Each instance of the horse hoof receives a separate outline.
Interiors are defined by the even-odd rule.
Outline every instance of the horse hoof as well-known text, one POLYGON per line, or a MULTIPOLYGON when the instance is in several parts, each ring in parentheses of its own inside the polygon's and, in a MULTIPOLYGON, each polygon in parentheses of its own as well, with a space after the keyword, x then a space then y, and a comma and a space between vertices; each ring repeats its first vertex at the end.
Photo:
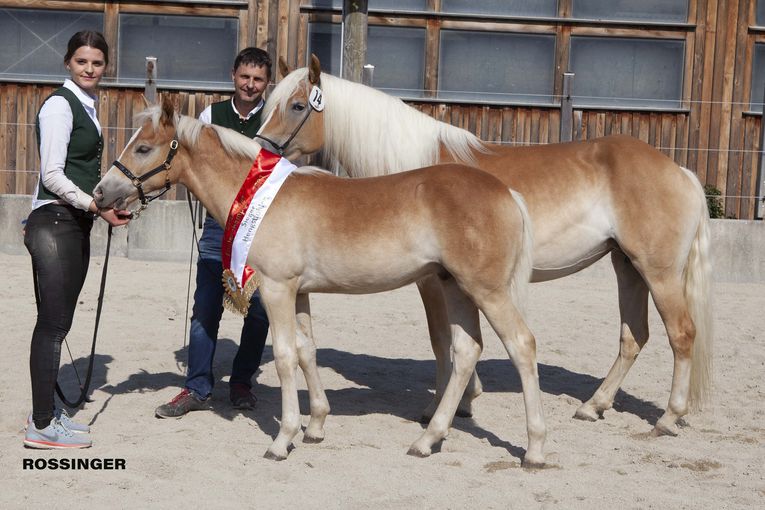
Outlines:
POLYGON ((603 417, 602 412, 599 412, 588 406, 582 405, 577 409, 575 413, 574 418, 579 420, 586 421, 594 422, 603 417))
POLYGON ((408 455, 420 458, 425 458, 430 456, 430 452, 429 451, 427 452, 423 451, 413 446, 412 445, 407 452, 407 456, 408 455))
POLYGON ((673 425, 669 426, 657 422, 651 433, 651 435, 655 437, 666 436, 676 437, 678 435, 678 431, 677 427, 673 425))
POLYGON ((472 410, 467 410, 458 408, 455 413, 456 417, 468 418, 472 418, 473 416, 472 410))
POLYGON ((539 458, 530 458, 527 454, 523 459, 520 466, 524 469, 542 469, 546 467, 546 463, 543 455, 539 458))
POLYGON ((303 443, 312 444, 321 443, 324 439, 324 437, 318 437, 314 436, 304 435, 302 441, 303 443))
POLYGON ((286 460, 287 456, 285 455, 280 455, 273 452, 269 450, 268 449, 264 455, 264 458, 267 459, 277 461, 281 461, 286 460))

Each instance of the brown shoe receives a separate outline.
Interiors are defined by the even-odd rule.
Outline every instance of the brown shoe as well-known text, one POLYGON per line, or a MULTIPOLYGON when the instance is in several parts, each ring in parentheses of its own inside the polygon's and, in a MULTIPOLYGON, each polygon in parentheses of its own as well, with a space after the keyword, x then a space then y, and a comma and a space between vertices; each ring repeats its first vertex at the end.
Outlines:
POLYGON ((179 418, 191 411, 209 409, 207 399, 202 399, 198 397, 192 392, 185 388, 181 392, 168 403, 160 406, 156 408, 155 413, 156 417, 161 418, 179 418))
POLYGON ((251 393, 250 389, 247 385, 240 383, 234 383, 230 385, 230 399, 232 404, 235 409, 241 409, 245 410, 254 408, 257 402, 257 398, 251 393))

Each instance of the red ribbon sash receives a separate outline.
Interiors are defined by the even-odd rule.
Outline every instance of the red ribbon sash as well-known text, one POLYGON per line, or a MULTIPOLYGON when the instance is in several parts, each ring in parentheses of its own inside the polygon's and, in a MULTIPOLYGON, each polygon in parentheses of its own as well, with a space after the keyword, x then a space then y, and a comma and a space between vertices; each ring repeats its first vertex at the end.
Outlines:
MULTIPOLYGON (((225 226, 222 244, 222 261, 224 269, 230 269, 232 248, 237 231, 255 194, 270 175, 281 157, 264 149, 261 149, 231 206, 225 226)), ((243 287, 255 271, 246 264, 239 284, 243 287)))

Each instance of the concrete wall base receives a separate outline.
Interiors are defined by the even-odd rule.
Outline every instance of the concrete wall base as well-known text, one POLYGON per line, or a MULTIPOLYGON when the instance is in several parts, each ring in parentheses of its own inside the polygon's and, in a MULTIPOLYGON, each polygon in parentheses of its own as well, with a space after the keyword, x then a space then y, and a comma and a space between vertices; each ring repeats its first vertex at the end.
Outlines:
MULTIPOLYGON (((113 230, 111 254, 141 260, 187 261, 192 249, 192 223, 187 203, 183 201, 155 201, 142 214, 140 218, 123 227, 113 230)), ((740 220, 711 220, 712 244, 712 261, 715 281, 731 282, 765 282, 765 226, 762 221, 740 220)), ((30 212, 31 197, 27 195, 0 195, 0 251, 10 254, 26 254, 22 235, 23 221, 30 212)), ((91 239, 93 255, 103 255, 105 251, 108 225, 103 221, 96 221, 91 239)), ((604 261, 596 266, 607 268, 610 264, 604 261)))

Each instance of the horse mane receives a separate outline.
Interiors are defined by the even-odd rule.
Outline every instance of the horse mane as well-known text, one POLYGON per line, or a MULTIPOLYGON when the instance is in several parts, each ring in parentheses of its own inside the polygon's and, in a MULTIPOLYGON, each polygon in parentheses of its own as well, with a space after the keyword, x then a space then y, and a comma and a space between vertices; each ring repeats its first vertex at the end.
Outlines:
MULTIPOLYGON (((470 132, 437 120, 405 104, 402 100, 370 87, 322 73, 321 86, 325 104, 324 113, 325 146, 322 152, 322 165, 336 172, 340 166, 354 177, 362 177, 389 174, 432 165, 438 163, 441 146, 446 148, 454 160, 468 164, 475 164, 474 151, 484 152, 488 150, 481 140, 470 132)), ((289 98, 298 87, 307 87, 307 68, 301 68, 291 73, 280 82, 270 96, 266 104, 263 118, 267 118, 276 107, 284 113, 289 98)))
MULTIPOLYGON (((256 141, 233 130, 224 128, 220 126, 208 124, 191 117, 175 113, 174 122, 179 142, 191 147, 197 144, 201 133, 205 129, 212 129, 217 135, 225 151, 234 156, 241 156, 252 160, 256 159, 262 147, 256 141)), ((141 125, 145 122, 150 120, 154 128, 158 128, 161 115, 161 109, 159 105, 153 105, 135 116, 135 125, 141 125)))

